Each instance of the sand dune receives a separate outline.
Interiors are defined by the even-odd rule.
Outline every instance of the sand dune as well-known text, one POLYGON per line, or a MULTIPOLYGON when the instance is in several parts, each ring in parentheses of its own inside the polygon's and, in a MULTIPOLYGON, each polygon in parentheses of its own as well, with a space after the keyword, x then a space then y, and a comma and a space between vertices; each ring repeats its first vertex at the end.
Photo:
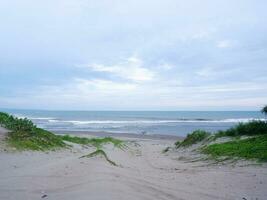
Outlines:
POLYGON ((162 155, 161 151, 167 146, 173 144, 173 140, 133 139, 128 139, 135 142, 128 143, 129 149, 124 151, 106 145, 105 149, 110 159, 116 162, 119 166, 112 166, 104 159, 100 157, 88 158, 78 158, 81 156, 93 151, 93 148, 84 148, 76 144, 74 149, 55 152, 44 153, 36 152, 0 152, 0 199, 11 200, 37 199, 72 200, 89 200, 87 199, 98 200, 169 200, 190 199, 188 200, 215 199, 266 199, 267 193, 267 169, 265 165, 260 166, 236 164, 235 166, 231 165, 209 165, 205 162, 192 162, 187 160, 177 159, 186 154, 179 152, 174 152, 162 155))

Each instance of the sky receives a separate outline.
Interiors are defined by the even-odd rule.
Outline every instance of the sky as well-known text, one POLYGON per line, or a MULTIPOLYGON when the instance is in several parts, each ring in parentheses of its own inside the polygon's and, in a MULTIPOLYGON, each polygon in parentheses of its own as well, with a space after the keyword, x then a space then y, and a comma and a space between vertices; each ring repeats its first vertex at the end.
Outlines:
POLYGON ((115 0, 48 0, 44 1, 34 0, 10 0, 0 2, 0 108, 67 110, 258 110, 267 103, 267 0, 262 0, 125 0, 121 1, 115 0))

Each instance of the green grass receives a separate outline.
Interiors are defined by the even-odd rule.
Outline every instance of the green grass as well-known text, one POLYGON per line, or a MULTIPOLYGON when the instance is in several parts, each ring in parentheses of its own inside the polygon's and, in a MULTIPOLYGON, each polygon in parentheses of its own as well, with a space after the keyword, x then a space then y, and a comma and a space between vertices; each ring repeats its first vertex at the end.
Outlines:
POLYGON ((240 123, 237 125, 224 131, 219 131, 214 135, 215 139, 221 137, 231 137, 246 136, 263 135, 267 135, 267 121, 261 121, 256 120, 246 123, 240 123))
POLYGON ((68 141, 74 143, 85 145, 93 145, 97 150, 89 154, 81 157, 81 158, 86 157, 91 157, 99 155, 103 156, 111 165, 117 166, 117 164, 109 159, 107 155, 101 148, 106 144, 113 144, 114 146, 122 149, 126 147, 126 146, 122 140, 117 139, 109 137, 101 138, 92 138, 78 137, 66 135, 56 135, 50 132, 40 128, 37 128, 30 120, 26 119, 20 119, 6 113, 0 112, 0 126, 5 127, 12 132, 9 132, 6 140, 10 146, 14 147, 18 150, 34 150, 38 151, 53 150, 60 148, 69 146, 63 141, 68 141))
POLYGON ((205 146, 200 148, 201 152, 210 155, 214 158, 218 159, 220 157, 226 157, 229 159, 235 158, 254 159, 267 162, 267 121, 252 121, 247 123, 240 123, 237 125, 224 131, 219 131, 212 135, 207 132, 199 130, 187 135, 187 136, 182 142, 178 141, 174 144, 177 148, 182 147, 187 147, 193 144, 200 142, 204 140, 207 141, 205 146), (216 144, 206 144, 214 140, 221 137, 229 137, 233 139, 228 142, 220 143, 216 144), (241 139, 241 136, 248 136, 249 138, 245 139, 241 139))
POLYGON ((28 150, 26 149, 33 150, 44 150, 55 149, 61 147, 66 147, 66 144, 60 139, 55 135, 47 131, 42 129, 36 128, 33 133, 28 134, 27 132, 22 132, 18 131, 9 133, 9 135, 7 139, 7 142, 12 146, 19 150, 28 150))
POLYGON ((202 130, 197 130, 193 132, 192 133, 187 135, 187 136, 184 140, 180 142, 181 141, 177 141, 175 144, 176 148, 183 147, 187 147, 202 141, 206 139, 206 138, 210 136, 210 133, 202 130))
POLYGON ((98 155, 103 156, 104 156, 104 157, 106 160, 107 161, 112 165, 117 166, 117 165, 114 161, 110 160, 105 152, 106 151, 104 151, 101 149, 97 149, 97 150, 87 155, 85 155, 79 158, 83 158, 88 157, 88 158, 93 157, 98 155))
POLYGON ((20 119, 6 113, 4 113, 0 112, 0 124, 1 126, 6 128, 11 131, 7 134, 7 139, 8 144, 14 147, 19 150, 52 150, 57 148, 66 147, 67 145, 58 137, 54 134, 48 131, 38 128, 29 120, 25 118, 24 119, 20 119))
POLYGON ((161 153, 168 153, 166 152, 170 151, 171 147, 167 147, 161 151, 163 152, 161 153))
POLYGON ((88 158, 93 157, 99 155, 104 157, 106 161, 107 161, 112 165, 117 166, 117 165, 114 161, 110 160, 104 150, 102 149, 105 144, 113 144, 114 147, 119 147, 117 148, 123 149, 127 147, 122 140, 110 137, 100 138, 90 138, 80 137, 65 135, 59 135, 58 137, 65 141, 85 145, 91 145, 95 147, 96 149, 95 151, 87 155, 81 157, 79 158, 83 158, 88 157, 88 158))
POLYGON ((250 138, 239 140, 232 141, 218 144, 215 144, 209 145, 201 149, 202 152, 210 155, 215 158, 222 156, 233 158, 235 157, 249 159, 257 159, 260 161, 267 161, 267 135, 262 135, 260 136, 256 136, 252 138, 250 138))
POLYGON ((26 118, 22 119, 15 117, 6 113, 0 112, 0 126, 4 127, 11 131, 8 134, 7 141, 10 146, 14 147, 19 150, 52 150, 58 148, 65 147, 69 146, 64 143, 64 141, 74 142, 78 144, 91 145, 97 148, 97 149, 101 149, 103 145, 110 143, 119 148, 124 148, 125 146, 123 141, 121 140, 109 137, 101 138, 90 138, 78 137, 66 135, 60 136, 62 135, 56 135, 50 132, 40 128, 37 128, 31 121, 26 118))
POLYGON ((102 148, 103 146, 104 145, 109 143, 114 145, 115 147, 122 148, 124 147, 124 142, 121 140, 110 137, 100 138, 90 138, 80 137, 65 135, 59 135, 58 137, 65 141, 68 141, 74 143, 86 145, 91 145, 97 148, 98 149, 102 148))

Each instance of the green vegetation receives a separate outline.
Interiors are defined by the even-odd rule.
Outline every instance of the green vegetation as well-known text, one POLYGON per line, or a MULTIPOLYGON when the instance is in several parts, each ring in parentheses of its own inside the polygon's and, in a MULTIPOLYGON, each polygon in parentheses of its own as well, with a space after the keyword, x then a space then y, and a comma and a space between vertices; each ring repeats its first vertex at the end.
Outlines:
POLYGON ((220 156, 226 156, 231 158, 236 157, 248 159, 257 159, 261 161, 267 161, 267 135, 263 135, 259 136, 256 136, 256 137, 239 140, 233 141, 217 144, 208 145, 208 146, 202 148, 202 152, 210 155, 215 158, 219 157, 220 156))
POLYGON ((229 129, 224 131, 218 131, 215 135, 214 134, 215 138, 222 137, 226 137, 245 136, 264 135, 266 135, 267 133, 267 122, 265 121, 257 121, 256 120, 246 123, 240 123, 232 128, 229 129))
POLYGON ((172 148, 170 147, 166 147, 166 148, 162 150, 162 153, 166 153, 172 148))
MULTIPOLYGON (((255 120, 247 123, 240 123, 237 125, 224 131, 219 131, 211 135, 210 133, 203 131, 199 130, 187 135, 187 136, 182 142, 178 141, 174 144, 177 148, 182 147, 187 147, 193 144, 206 140, 205 146, 199 147, 201 152, 212 156, 213 158, 217 158, 222 156, 228 158, 236 158, 255 159, 267 162, 267 121, 257 121, 255 120), (231 141, 222 143, 210 144, 211 141, 217 141, 215 140, 222 137, 227 137, 231 139, 231 141), (240 136, 247 136, 245 139, 240 136)), ((267 107, 265 106, 262 110, 263 113, 267 113, 267 107)))
POLYGON ((114 161, 110 160, 105 152, 106 151, 104 151, 101 149, 97 149, 97 150, 87 155, 81 157, 79 158, 89 157, 87 158, 93 157, 98 155, 103 156, 104 156, 105 159, 112 165, 117 166, 117 165, 114 161))
POLYGON ((99 138, 92 138, 78 137, 66 135, 58 135, 58 137, 65 141, 85 145, 90 145, 95 147, 96 149, 95 151, 87 155, 80 157, 81 158, 86 158, 84 157, 90 158, 99 155, 104 157, 106 161, 107 161, 112 165, 117 166, 117 164, 113 161, 109 159, 105 151, 102 149, 105 144, 113 144, 113 146, 118 148, 122 149, 126 148, 126 146, 122 140, 116 139, 111 137, 99 138))
POLYGON ((267 116, 267 105, 263 107, 261 111, 261 112, 267 116))
POLYGON ((49 150, 53 150, 57 148, 63 147, 67 147, 64 141, 68 141, 74 143, 85 145, 93 145, 97 150, 89 154, 81 157, 81 158, 86 157, 91 157, 101 155, 112 165, 117 166, 116 163, 110 160, 105 152, 102 148, 105 144, 112 144, 116 147, 121 148, 121 149, 126 148, 123 141, 121 140, 109 137, 101 138, 92 138, 78 137, 66 135, 56 135, 50 132, 40 128, 38 128, 29 120, 25 118, 24 119, 20 119, 6 113, 0 112, 0 126, 4 127, 11 131, 9 132, 6 141, 12 146, 19 150, 42 150, 40 151, 49 150))
POLYGON ((55 135, 48 131, 42 129, 36 128, 30 132, 14 131, 10 132, 7 139, 8 143, 12 146, 19 150, 52 150, 61 147, 66 147, 67 145, 60 139, 55 135))
POLYGON ((79 158, 83 158, 87 157, 88 158, 93 157, 99 155, 104 157, 106 161, 107 161, 112 165, 117 166, 117 165, 114 161, 110 160, 104 150, 102 149, 105 144, 113 144, 114 146, 119 148, 122 149, 126 148, 126 146, 122 140, 116 139, 111 137, 99 138, 92 138, 78 137, 66 135, 59 135, 58 138, 59 136, 62 140, 67 141, 74 143, 85 145, 91 145, 95 147, 96 149, 95 151, 87 155, 81 157, 79 158))
POLYGON ((122 148, 124 147, 124 144, 122 140, 116 139, 111 137, 99 138, 92 138, 78 137, 66 135, 58 135, 62 140, 67 141, 74 143, 86 145, 91 145, 97 148, 98 149, 102 148, 102 146, 109 143, 114 145, 115 147, 122 148))
POLYGON ((202 141, 209 137, 210 135, 210 133, 202 130, 197 130, 193 132, 192 133, 187 135, 187 136, 182 142, 178 141, 175 143, 176 147, 176 148, 183 147, 187 147, 202 141))
POLYGON ((64 141, 68 141, 74 143, 86 145, 91 145, 100 150, 104 145, 109 143, 114 145, 116 147, 120 148, 124 148, 125 146, 122 140, 117 139, 109 137, 101 138, 92 138, 78 137, 66 135, 56 135, 50 132, 40 128, 37 128, 31 121, 26 118, 22 119, 14 117, 6 113, 0 112, 0 126, 4 127, 11 131, 8 134, 6 139, 9 144, 19 150, 40 150, 42 151, 47 150, 51 150, 62 147, 66 147, 69 146, 65 144, 64 141))
POLYGON ((48 131, 38 128, 29 120, 25 118, 26 119, 20 119, 6 113, 4 113, 0 112, 0 125, 12 131, 8 133, 7 142, 12 146, 19 150, 50 150, 62 147, 65 147, 66 145, 62 140, 52 133, 48 131))

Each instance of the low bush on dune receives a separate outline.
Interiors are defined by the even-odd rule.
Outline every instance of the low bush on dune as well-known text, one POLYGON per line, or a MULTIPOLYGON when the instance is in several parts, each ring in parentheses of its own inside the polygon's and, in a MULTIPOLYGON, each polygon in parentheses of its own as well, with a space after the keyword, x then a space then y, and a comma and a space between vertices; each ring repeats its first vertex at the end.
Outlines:
POLYGON ((187 135, 187 136, 182 142, 178 141, 174 144, 177 148, 182 147, 187 147, 191 145, 203 141, 205 138, 208 141, 213 141, 221 137, 229 137, 234 139, 228 142, 213 144, 206 144, 206 146, 200 148, 201 152, 210 155, 215 158, 216 157, 225 156, 231 158, 236 157, 248 159, 257 159, 261 161, 267 161, 267 121, 255 121, 257 120, 245 123, 240 123, 237 125, 224 131, 219 131, 211 135, 210 133, 203 131, 199 130, 187 135), (247 138, 243 139, 239 136, 248 136, 247 138))
POLYGON ((53 149, 61 147, 65 147, 66 145, 63 141, 54 134, 50 132, 36 127, 30 120, 26 119, 22 119, 14 117, 13 116, 6 113, 0 112, 0 125, 5 128, 6 128, 10 131, 7 136, 7 142, 12 146, 20 150, 46 150, 53 149))
POLYGON ((223 131, 218 131, 215 135, 216 138, 220 137, 224 137, 228 136, 232 137, 237 136, 247 136, 262 135, 266 135, 267 133, 267 122, 265 121, 253 120, 255 121, 253 121, 246 123, 240 123, 237 125, 227 130, 223 131))
POLYGON ((61 147, 65 147, 66 145, 62 140, 55 135, 48 131, 38 128, 36 128, 30 132, 14 131, 10 132, 8 136, 7 141, 13 146, 19 150, 48 150, 55 149, 61 147))
POLYGON ((256 137, 239 140, 232 141, 218 144, 214 144, 206 146, 207 147, 202 148, 202 152, 210 155, 215 158, 222 156, 226 156, 231 158, 236 157, 248 159, 257 159, 261 161, 267 161, 267 135, 263 135, 259 136, 256 136, 256 137))
POLYGON ((195 131, 190 134, 188 134, 184 140, 180 142, 181 141, 177 141, 175 144, 176 148, 183 147, 187 147, 202 141, 204 140, 211 135, 210 133, 202 130, 197 130, 195 131))
POLYGON ((0 112, 0 125, 10 130, 15 131, 25 131, 23 132, 31 131, 36 127, 31 121, 25 118, 23 119, 18 118, 14 117, 13 116, 6 113, 0 112))

